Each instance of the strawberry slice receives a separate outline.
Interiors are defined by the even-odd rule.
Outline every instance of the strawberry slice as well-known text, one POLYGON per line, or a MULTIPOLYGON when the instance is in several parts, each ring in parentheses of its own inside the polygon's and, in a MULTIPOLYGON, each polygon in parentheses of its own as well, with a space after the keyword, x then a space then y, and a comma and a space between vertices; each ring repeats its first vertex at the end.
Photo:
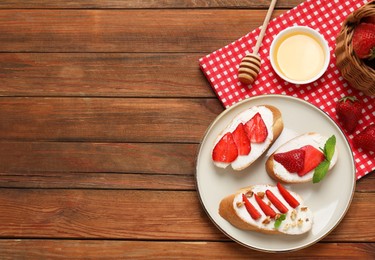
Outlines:
POLYGON ((267 204, 256 194, 254 192, 255 199, 260 207, 264 213, 266 215, 272 217, 270 218, 275 218, 276 214, 276 212, 267 204))
POLYGON ((257 143, 261 143, 265 141, 268 135, 268 131, 266 126, 260 114, 261 113, 256 113, 245 125, 245 130, 251 142, 257 143))
POLYGON ((310 145, 307 145, 300 148, 301 149, 305 151, 305 156, 303 169, 299 171, 298 170, 298 175, 301 176, 303 176, 314 169, 325 159, 324 155, 321 151, 310 145))
POLYGON ((251 149, 250 141, 245 131, 244 126, 241 122, 233 132, 232 134, 234 139, 234 141, 238 149, 238 154, 241 155, 247 155, 250 153, 251 149))
POLYGON ((291 207, 296 208, 300 203, 290 194, 288 190, 287 190, 279 183, 277 183, 277 186, 280 193, 287 202, 291 207))
POLYGON ((238 150, 236 145, 234 141, 232 133, 229 132, 225 134, 215 146, 213 150, 212 157, 213 160, 217 162, 221 162, 230 163, 234 161, 238 156, 238 150))
POLYGON ((289 210, 285 206, 270 190, 266 190, 266 195, 267 197, 276 208, 282 213, 285 213, 289 210))
POLYGON ((304 167, 305 155, 305 150, 301 149, 295 149, 287 152, 281 153, 277 153, 273 155, 274 160, 278 162, 285 167, 286 170, 291 173, 296 173, 302 171, 304 167))
POLYGON ((242 198, 246 208, 251 217, 255 220, 259 219, 261 216, 261 215, 258 211, 250 202, 247 197, 243 194, 242 193, 242 198))

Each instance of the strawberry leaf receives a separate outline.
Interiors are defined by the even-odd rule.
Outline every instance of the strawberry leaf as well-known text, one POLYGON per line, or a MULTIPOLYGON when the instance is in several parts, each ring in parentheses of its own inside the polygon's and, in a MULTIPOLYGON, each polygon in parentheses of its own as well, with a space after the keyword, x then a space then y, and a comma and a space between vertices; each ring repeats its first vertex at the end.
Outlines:
POLYGON ((274 225, 274 226, 277 230, 280 226, 282 222, 282 221, 286 219, 286 214, 282 214, 279 216, 280 217, 276 219, 274 225))
POLYGON ((348 100, 352 102, 353 103, 359 100, 354 96, 345 96, 343 97, 340 99, 339 98, 339 102, 346 102, 348 100))
POLYGON ((335 151, 336 139, 335 135, 332 135, 326 142, 324 148, 324 153, 326 160, 328 160, 330 162, 332 158, 335 151))
POLYGON ((328 171, 330 164, 331 163, 327 160, 325 160, 321 162, 315 169, 313 177, 313 183, 317 183, 321 181, 325 176, 328 171))

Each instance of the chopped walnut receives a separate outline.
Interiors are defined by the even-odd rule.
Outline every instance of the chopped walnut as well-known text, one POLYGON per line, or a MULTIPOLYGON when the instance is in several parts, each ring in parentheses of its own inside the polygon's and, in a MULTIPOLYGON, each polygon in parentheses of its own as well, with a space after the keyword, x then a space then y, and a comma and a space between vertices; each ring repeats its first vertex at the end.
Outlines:
POLYGON ((267 216, 266 219, 263 220, 262 224, 266 225, 270 223, 270 221, 271 221, 269 216, 267 216))
POLYGON ((291 220, 295 220, 297 215, 297 211, 294 209, 293 209, 290 216, 291 220))
POLYGON ((244 202, 242 201, 240 201, 236 203, 236 205, 239 209, 240 208, 244 205, 244 202))
POLYGON ((270 206, 272 205, 272 204, 269 200, 267 204, 270 206))
POLYGON ((251 198, 253 195, 253 191, 252 190, 248 190, 250 191, 246 192, 245 196, 249 198, 251 198))
POLYGON ((257 195, 261 198, 263 199, 265 195, 265 192, 258 192, 257 195))
POLYGON ((285 231, 287 231, 289 229, 290 225, 291 224, 286 224, 283 229, 285 231))
POLYGON ((281 215, 282 214, 277 213, 275 216, 275 220, 279 219, 281 215))
POLYGON ((297 225, 299 226, 297 227, 302 227, 303 223, 303 221, 300 217, 300 219, 298 219, 297 225))
POLYGON ((307 211, 307 207, 301 207, 301 211, 307 211))

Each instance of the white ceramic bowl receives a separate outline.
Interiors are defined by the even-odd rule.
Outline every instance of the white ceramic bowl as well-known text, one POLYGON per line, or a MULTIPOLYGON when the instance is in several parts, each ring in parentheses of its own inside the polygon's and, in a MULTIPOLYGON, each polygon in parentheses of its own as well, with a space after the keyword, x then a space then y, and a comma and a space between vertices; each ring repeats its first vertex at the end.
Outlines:
MULTIPOLYGON (((321 77, 325 72, 329 64, 330 58, 330 52, 329 47, 327 42, 322 35, 313 29, 309 27, 305 26, 292 26, 294 27, 289 27, 280 32, 274 39, 271 45, 270 50, 270 58, 271 64, 275 72, 283 79, 288 82, 295 84, 307 84, 315 81, 321 77), (279 66, 277 61, 278 57, 278 50, 283 41, 290 37, 299 34, 312 37, 320 46, 322 50, 324 55, 324 59, 319 71, 315 73, 308 78, 300 79, 293 78, 286 76, 286 75, 279 66)), ((297 60, 304 57, 298 56, 294 57, 297 60)), ((297 53, 290 53, 291 56, 297 53)))

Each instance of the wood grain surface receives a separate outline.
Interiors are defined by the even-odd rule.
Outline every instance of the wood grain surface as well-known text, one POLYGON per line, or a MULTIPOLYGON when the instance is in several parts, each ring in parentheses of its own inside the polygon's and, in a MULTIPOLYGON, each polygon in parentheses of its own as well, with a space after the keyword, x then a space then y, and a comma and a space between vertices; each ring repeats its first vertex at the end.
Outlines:
POLYGON ((163 98, 167 97, 208 98, 216 97, 198 66, 198 59, 204 55, 203 53, 91 53, 0 53, 0 96, 14 96, 86 97, 154 97, 163 98))
POLYGON ((29 98, 5 98, 0 99, 0 117, 2 121, 0 129, 4 134, 3 138, 8 140, 13 139, 21 140, 78 141, 123 142, 182 142, 187 143, 191 142, 198 143, 207 127, 223 109, 216 99, 181 99, 125 98, 29 98))
MULTIPOLYGON (((211 52, 235 40, 261 25, 267 10, 205 10, 196 9, 187 11, 182 9, 171 10, 167 9, 116 10, 79 10, 75 9, 69 10, 64 9, 50 10, 28 9, 30 10, 3 10, 0 14, 0 49, 5 52, 106 52, 110 53, 119 52, 161 52, 165 53, 184 52, 211 52)), ((274 16, 280 15, 286 10, 275 10, 274 16)))
MULTIPOLYGON (((52 237, 57 238, 91 238, 161 240, 201 240, 206 241, 227 239, 210 221, 201 208, 199 200, 195 191, 133 190, 100 190, 94 189, 86 190, 68 189, 1 189, 0 194, 0 202, 2 206, 0 210, 0 227, 3 236, 10 237, 27 238, 31 237, 40 238, 52 237)), ((343 242, 375 242, 375 230, 367 228, 373 223, 372 214, 375 209, 374 201, 375 197, 374 193, 360 193, 355 196, 354 201, 348 213, 342 223, 328 236, 322 241, 343 242), (358 232, 358 230, 367 230, 367 232, 358 232)))
MULTIPOLYGON (((222 242, 211 241, 205 242, 200 242, 178 241, 174 242, 166 241, 128 241, 108 240, 104 241, 88 240, 47 240, 43 239, 37 240, 16 240, 8 239, 1 242, 5 249, 0 252, 1 259, 14 259, 8 256, 13 256, 17 258, 22 258, 26 255, 32 259, 48 258, 57 259, 75 258, 76 259, 88 258, 93 259, 121 259, 125 258, 136 259, 203 259, 255 259, 272 258, 276 255, 265 255, 264 253, 250 250, 233 242, 226 241, 222 242)), ((311 259, 322 257, 332 259, 371 259, 375 249, 373 244, 359 243, 319 243, 301 251, 299 251, 276 256, 280 258, 304 259, 307 255, 311 259)))
MULTIPOLYGON (((213 0, 209 1, 201 0, 192 0, 180 1, 168 0, 150 1, 134 0, 130 1, 112 0, 105 1, 97 0, 86 1, 86 0, 67 1, 61 0, 54 0, 50 1, 36 0, 31 2, 27 0, 6 0, 1 1, 0 8, 14 8, 33 9, 37 8, 40 9, 61 8, 66 9, 75 8, 88 9, 86 8, 107 9, 111 8, 116 9, 120 9, 124 8, 131 9, 145 9, 156 8, 160 9, 193 8, 246 8, 251 9, 268 8, 271 0, 248 1, 232 0, 228 0, 224 1, 220 0, 213 0)), ((291 8, 303 2, 302 0, 279 0, 276 7, 283 8, 291 8)))
MULTIPOLYGON (((246 248, 230 240, 213 224, 201 206, 196 189, 195 176, 196 157, 200 142, 208 126, 224 110, 198 66, 199 58, 228 44, 261 25, 270 1, 204 0, 176 1, 167 0, 153 1, 87 0, 67 1, 56 0, 48 1, 5 0, 0 2, 0 259, 247 259, 274 258, 275 255, 246 248)), ((373 223, 375 211, 375 175, 371 174, 358 181, 351 207, 340 225, 321 241, 311 247, 277 256, 283 258, 341 258, 375 259, 375 229, 373 223)), ((273 18, 303 2, 302 0, 278 0, 273 18)))

